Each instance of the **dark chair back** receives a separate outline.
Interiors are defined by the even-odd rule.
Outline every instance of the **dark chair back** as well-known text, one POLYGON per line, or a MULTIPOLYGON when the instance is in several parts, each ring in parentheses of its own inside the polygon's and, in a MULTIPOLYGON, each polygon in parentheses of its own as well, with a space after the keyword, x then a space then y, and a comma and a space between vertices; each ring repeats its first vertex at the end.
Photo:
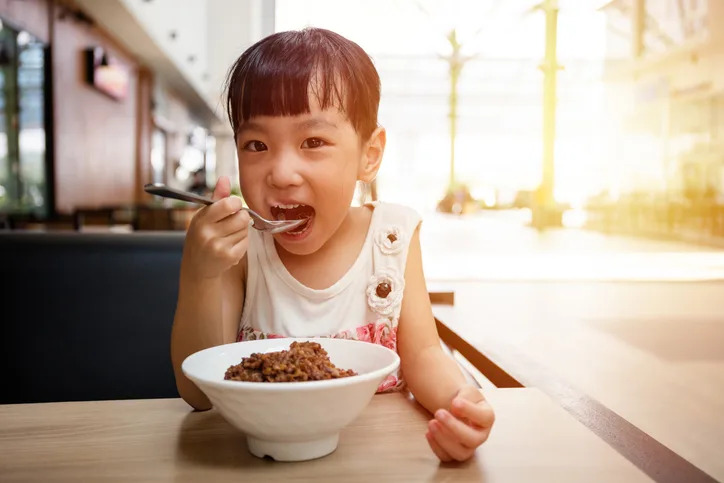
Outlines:
POLYGON ((0 233, 0 270, 5 281, 2 291, 0 347, 4 361, 1 403, 15 403, 173 397, 177 396, 170 358, 169 339, 177 295, 178 277, 184 233, 104 234, 78 233, 28 233, 4 231, 0 233))

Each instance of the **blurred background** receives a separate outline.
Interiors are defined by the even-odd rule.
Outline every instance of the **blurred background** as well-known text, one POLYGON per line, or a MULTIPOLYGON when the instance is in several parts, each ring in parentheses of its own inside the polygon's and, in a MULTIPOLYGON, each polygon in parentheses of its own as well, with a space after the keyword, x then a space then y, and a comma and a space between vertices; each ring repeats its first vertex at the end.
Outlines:
POLYGON ((724 368, 724 100, 724 0, 347 0, 0 0, 0 226, 6 230, 108 232, 183 231, 196 208, 147 196, 142 185, 155 181, 207 194, 221 174, 238 181, 235 147, 223 110, 223 83, 229 66, 250 44, 276 31, 315 26, 329 28, 357 42, 371 55, 383 80, 379 122, 388 129, 388 148, 375 186, 359 188, 356 203, 372 198, 411 205, 423 215, 422 241, 425 269, 431 287, 453 288, 457 306, 475 322, 479 340, 510 346, 565 378, 704 470, 723 479, 724 368))
POLYGON ((724 236, 724 34, 713 27, 724 20, 722 2, 703 0, 656 0, 464 1, 402 0, 346 2, 344 9, 329 0, 226 1, 222 0, 26 1, 3 1, 0 42, 0 211, 6 224, 28 221, 56 221, 79 210, 127 207, 154 203, 140 188, 144 182, 164 182, 176 187, 204 190, 223 174, 236 177, 234 145, 222 111, 223 81, 229 65, 250 44, 269 33, 312 25, 330 28, 358 42, 373 57, 384 85, 379 120, 389 130, 389 145, 375 191, 380 199, 410 204, 422 212, 473 213, 507 210, 511 219, 541 228, 560 226, 690 240, 718 246, 724 236))

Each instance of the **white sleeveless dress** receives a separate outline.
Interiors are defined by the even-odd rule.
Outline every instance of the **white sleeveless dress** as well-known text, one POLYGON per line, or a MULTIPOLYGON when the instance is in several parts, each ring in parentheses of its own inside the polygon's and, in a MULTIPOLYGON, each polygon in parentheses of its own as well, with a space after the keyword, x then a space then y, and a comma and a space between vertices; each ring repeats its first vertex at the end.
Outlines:
MULTIPOLYGON (((310 288, 297 281, 287 270, 279 258, 273 238, 269 233, 249 230, 248 269, 245 300, 238 337, 238 341, 285 337, 329 337, 359 340, 383 345, 397 352, 397 330, 404 288, 404 274, 410 240, 420 221, 420 216, 412 209, 394 204, 376 202, 368 205, 373 208, 370 226, 360 253, 351 268, 332 286, 319 290, 310 288)), ((378 389, 378 393, 400 389, 405 384, 398 370, 386 379, 378 389)))

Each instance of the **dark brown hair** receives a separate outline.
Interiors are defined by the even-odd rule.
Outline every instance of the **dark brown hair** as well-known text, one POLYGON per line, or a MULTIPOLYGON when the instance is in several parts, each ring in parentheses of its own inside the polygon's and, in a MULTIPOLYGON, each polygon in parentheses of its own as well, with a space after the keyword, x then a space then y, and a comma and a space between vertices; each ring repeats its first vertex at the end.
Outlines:
POLYGON ((318 28, 308 28, 303 30, 282 32, 271 35, 259 41, 244 52, 231 67, 226 81, 227 95, 226 104, 227 112, 235 138, 242 124, 257 115, 292 116, 310 112, 309 101, 310 89, 317 99, 322 109, 335 106, 344 111, 362 140, 367 140, 377 126, 377 116, 380 97, 380 81, 379 76, 370 58, 359 45, 331 31, 318 28))

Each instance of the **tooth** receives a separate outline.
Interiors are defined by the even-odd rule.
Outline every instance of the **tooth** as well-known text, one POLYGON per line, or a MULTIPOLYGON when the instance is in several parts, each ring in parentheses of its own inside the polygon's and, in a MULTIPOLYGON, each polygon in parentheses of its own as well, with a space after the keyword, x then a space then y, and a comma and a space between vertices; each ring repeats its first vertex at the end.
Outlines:
POLYGON ((286 220, 286 217, 284 213, 279 213, 277 217, 278 220, 282 221, 286 220))

